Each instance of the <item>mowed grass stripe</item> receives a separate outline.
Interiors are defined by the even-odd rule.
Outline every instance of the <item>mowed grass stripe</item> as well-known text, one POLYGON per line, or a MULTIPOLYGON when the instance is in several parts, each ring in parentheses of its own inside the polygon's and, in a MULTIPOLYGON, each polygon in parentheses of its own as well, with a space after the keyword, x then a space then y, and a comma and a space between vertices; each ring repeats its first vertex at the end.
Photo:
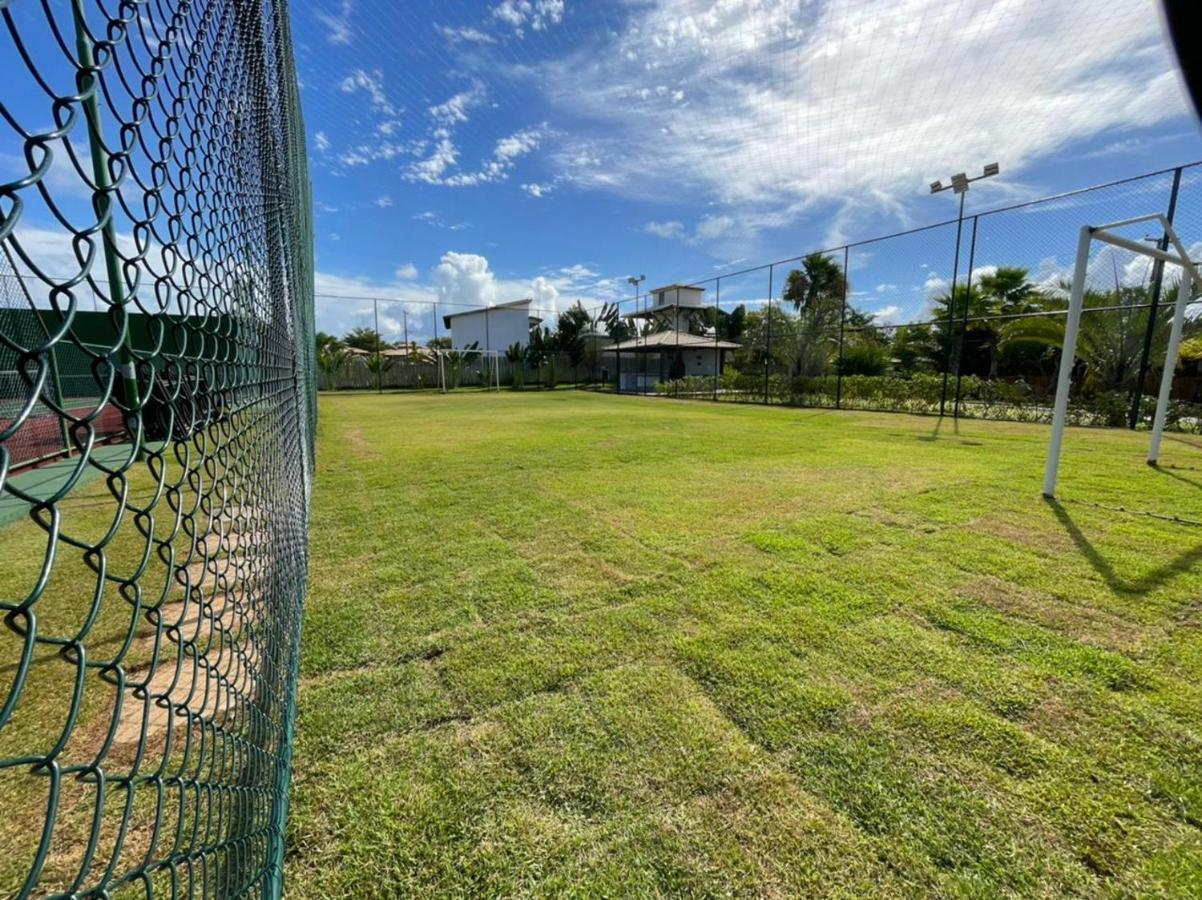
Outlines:
MULTIPOLYGON (((1142 464, 1143 436, 1111 431, 1069 431, 1059 505, 1038 498, 1047 429, 1024 425, 647 400, 566 391, 537 393, 323 396, 288 874, 292 895, 596 896, 1202 894, 1202 531, 1094 504, 1202 518, 1202 489, 1142 464)), ((1195 446, 1169 441, 1169 463, 1197 465, 1195 446)))

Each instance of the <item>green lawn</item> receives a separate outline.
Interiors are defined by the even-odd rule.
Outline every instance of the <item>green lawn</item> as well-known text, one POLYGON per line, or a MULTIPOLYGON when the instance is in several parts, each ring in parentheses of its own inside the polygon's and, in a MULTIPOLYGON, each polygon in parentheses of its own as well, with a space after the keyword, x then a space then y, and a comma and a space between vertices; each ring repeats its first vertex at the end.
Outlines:
POLYGON ((1104 508, 1167 512, 1202 521, 1202 447, 1196 438, 1170 439, 1162 472, 1143 465, 1144 437, 1121 432, 1069 432, 1060 506, 1039 499, 1046 428, 913 417, 694 403, 564 392, 323 397, 286 887, 290 896, 661 896, 1202 894, 1202 528, 1104 508))

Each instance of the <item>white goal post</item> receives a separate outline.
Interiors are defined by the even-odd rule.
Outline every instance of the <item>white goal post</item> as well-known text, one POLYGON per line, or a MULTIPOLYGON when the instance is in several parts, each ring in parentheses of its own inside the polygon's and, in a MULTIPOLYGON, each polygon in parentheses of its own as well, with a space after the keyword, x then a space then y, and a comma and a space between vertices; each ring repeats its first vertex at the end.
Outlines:
POLYGON ((442 393, 447 393, 454 385, 450 384, 452 377, 451 369, 458 354, 462 365, 471 365, 483 359, 488 369, 488 390, 500 390, 500 362, 505 356, 504 351, 490 350, 483 350, 475 348, 435 348, 428 351, 433 353, 437 360, 439 379, 439 388, 442 393))
POLYGON ((1186 309, 1194 285, 1202 286, 1202 277, 1167 218, 1161 214, 1151 214, 1098 226, 1084 226, 1080 232, 1057 383, 1051 435, 1042 494, 1052 500, 1055 494, 1078 336, 1084 298, 1091 245, 1095 240, 1180 267, 1182 272, 1177 294, 1155 413, 1147 460, 1149 465, 1157 465, 1176 361, 1179 352, 1186 309), (1168 249, 1141 243, 1117 234, 1112 230, 1144 222, 1159 222, 1170 245, 1168 249))

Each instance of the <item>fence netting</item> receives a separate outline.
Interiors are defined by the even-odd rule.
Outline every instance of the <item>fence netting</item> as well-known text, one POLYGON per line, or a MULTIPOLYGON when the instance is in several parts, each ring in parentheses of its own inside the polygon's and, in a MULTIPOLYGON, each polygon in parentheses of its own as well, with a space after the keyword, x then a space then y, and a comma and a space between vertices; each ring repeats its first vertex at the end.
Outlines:
MULTIPOLYGON (((676 312, 639 328, 668 335, 661 345, 630 353, 630 365, 644 375, 614 383, 614 389, 676 397, 934 414, 1050 423, 1078 230, 1155 212, 1166 215, 1195 255, 1202 254, 1202 168, 1197 164, 828 250, 695 283, 704 292, 692 301, 704 311, 687 326, 676 312), (702 355, 693 338, 738 345, 702 355), (678 375, 691 352, 703 374, 678 375)), ((1166 427, 1188 432, 1202 432, 1202 299, 1193 296, 1185 314, 1183 346, 1175 361, 1164 358, 1181 272, 1136 253, 1098 244, 1090 256, 1082 331, 1071 380, 1070 421, 1078 425, 1149 428, 1164 367, 1175 371, 1166 427)), ((1166 240, 1154 224, 1143 223, 1125 236, 1152 245, 1166 240)), ((619 304, 621 315, 635 322, 645 301, 630 299, 619 304)))
POLYGON ((277 895, 280 883, 301 614, 307 570, 307 529, 316 396, 310 195, 287 9, 285 0, 162 0, 143 2, 0 0, 0 794, 0 896, 277 895))

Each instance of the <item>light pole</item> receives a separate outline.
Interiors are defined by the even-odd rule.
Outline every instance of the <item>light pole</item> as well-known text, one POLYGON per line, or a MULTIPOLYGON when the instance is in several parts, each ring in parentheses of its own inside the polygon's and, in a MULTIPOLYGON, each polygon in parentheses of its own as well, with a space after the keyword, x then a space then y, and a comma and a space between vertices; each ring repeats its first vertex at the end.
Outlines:
MULTIPOLYGON (((626 280, 635 290, 635 312, 638 312, 639 293, 640 285, 645 279, 645 275, 641 274, 637 276, 628 276, 626 280)), ((616 350, 616 357, 617 383, 617 392, 621 394, 621 379, 620 350, 616 350)))
MULTIPOLYGON (((1000 171, 999 164, 995 162, 984 166, 982 174, 971 178, 962 172, 952 176, 949 184, 944 185, 939 179, 929 184, 930 193, 934 194, 950 189, 959 197, 953 276, 949 296, 948 333, 948 349, 944 369, 941 394, 940 411, 941 418, 945 414, 945 410, 952 351, 952 334, 954 330, 955 310, 955 293, 958 277, 958 267, 961 243, 965 197, 971 183, 998 175, 1000 171)), ((968 298, 966 297, 966 310, 968 298)), ((971 281, 971 271, 969 277, 971 281)))

